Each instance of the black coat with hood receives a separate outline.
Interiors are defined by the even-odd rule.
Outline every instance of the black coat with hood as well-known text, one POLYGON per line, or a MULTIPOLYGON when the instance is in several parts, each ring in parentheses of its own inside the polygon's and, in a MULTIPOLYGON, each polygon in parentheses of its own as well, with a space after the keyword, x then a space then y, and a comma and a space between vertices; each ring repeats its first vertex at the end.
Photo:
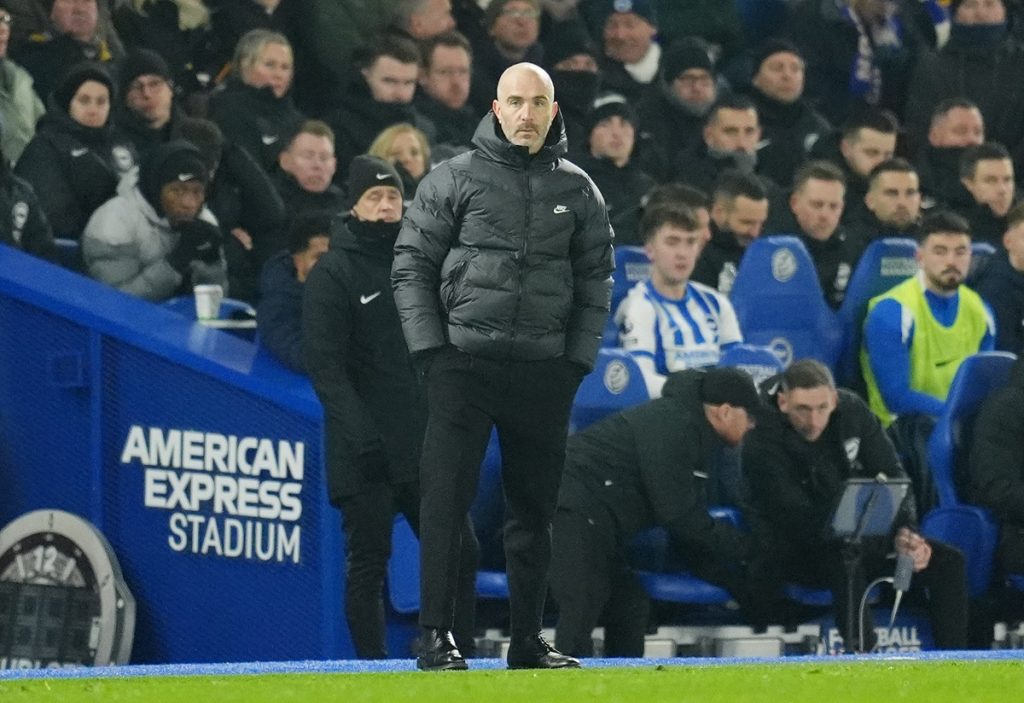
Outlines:
POLYGON ((78 239, 93 212, 101 205, 115 195, 122 178, 137 165, 137 157, 133 144, 114 130, 110 120, 103 127, 87 127, 75 121, 64 108, 51 99, 48 113, 40 120, 36 135, 26 148, 13 171, 32 185, 57 237, 78 239))
POLYGON ((398 239, 393 274, 395 296, 410 351, 415 353, 438 348, 449 342, 468 354, 501 360, 537 361, 562 357, 587 369, 593 366, 610 303, 612 260, 612 232, 601 193, 584 172, 564 158, 566 139, 561 120, 557 114, 540 151, 531 157, 526 147, 513 145, 506 139, 494 113, 490 113, 481 121, 474 138, 474 149, 438 165, 421 182, 398 239))
POLYGON ((328 487, 331 501, 361 492, 369 482, 398 483, 416 481, 426 414, 425 402, 409 357, 390 284, 393 243, 399 224, 369 223, 350 218, 337 218, 332 225, 330 249, 311 270, 304 287, 302 322, 303 355, 307 372, 324 407, 327 444, 328 487))
POLYGON ((215 91, 211 97, 209 110, 211 119, 220 127, 226 140, 239 145, 255 158, 268 174, 275 170, 279 153, 287 147, 290 140, 299 130, 306 117, 296 108, 289 94, 278 98, 270 87, 257 88, 246 84, 236 77, 231 77, 222 90, 215 91))

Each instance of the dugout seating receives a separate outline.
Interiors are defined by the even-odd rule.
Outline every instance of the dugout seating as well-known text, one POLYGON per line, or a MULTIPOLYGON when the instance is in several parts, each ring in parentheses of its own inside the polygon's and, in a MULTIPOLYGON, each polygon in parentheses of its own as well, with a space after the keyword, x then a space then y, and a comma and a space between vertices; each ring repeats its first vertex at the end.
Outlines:
POLYGON ((797 237, 783 235, 757 238, 748 248, 742 259, 730 296, 746 343, 769 347, 786 367, 793 359, 814 358, 835 369, 841 341, 841 333, 836 316, 825 301, 813 262, 804 245, 797 237))
MULTIPOLYGON (((676 603, 702 605, 725 605, 731 601, 732 597, 727 590, 696 577, 687 571, 671 570, 666 565, 669 542, 667 532, 662 528, 653 528, 643 532, 633 539, 629 547, 632 564, 637 568, 637 576, 652 600, 676 603)), ((729 507, 713 507, 708 510, 714 519, 727 521, 737 526, 742 526, 742 517, 737 509, 729 507)))
POLYGON ((997 252, 997 248, 991 243, 979 241, 974 241, 971 246, 972 254, 971 262, 968 273, 968 278, 970 278, 987 266, 988 262, 997 252))
POLYGON ((990 585, 998 536, 998 525, 986 509, 960 502, 958 487, 964 479, 973 423, 983 401, 993 390, 1006 383, 1016 356, 1006 352, 983 352, 967 358, 962 364, 952 383, 945 406, 928 442, 928 464, 939 496, 939 505, 925 516, 922 525, 922 533, 960 548, 966 557, 969 594, 977 598, 987 591, 990 585))
POLYGON ((837 314, 843 337, 842 346, 836 371, 837 383, 860 392, 864 387, 859 361, 863 323, 866 316, 868 303, 872 298, 885 292, 915 273, 918 269, 915 257, 917 246, 915 240, 904 238, 884 238, 872 242, 863 253, 850 279, 843 302, 837 314))
POLYGON ((749 344, 740 344, 730 348, 723 353, 717 366, 740 368, 750 373, 754 380, 755 384, 759 385, 765 380, 783 371, 784 368, 779 358, 767 347, 749 344))
POLYGON ((614 321, 615 312, 632 287, 638 282, 649 278, 651 265, 643 247, 630 245, 620 245, 614 247, 614 258, 615 268, 613 274, 613 285, 611 295, 610 313, 603 332, 602 346, 618 347, 618 329, 614 321))
POLYGON ((631 355, 622 349, 603 348, 599 350, 594 370, 584 378, 577 393, 570 415, 570 433, 576 432, 614 412, 649 400, 648 391, 639 367, 631 355))

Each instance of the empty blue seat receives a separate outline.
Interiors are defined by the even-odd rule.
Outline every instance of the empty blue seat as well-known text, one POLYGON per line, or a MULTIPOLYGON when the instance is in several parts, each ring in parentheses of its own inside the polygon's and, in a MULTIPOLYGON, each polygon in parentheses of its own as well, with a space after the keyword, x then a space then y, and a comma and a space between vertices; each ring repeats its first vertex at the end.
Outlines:
POLYGON ((794 359, 815 358, 834 370, 838 357, 841 334, 836 316, 824 299, 813 262, 802 242, 794 236, 771 236, 755 239, 744 254, 730 296, 746 343, 770 347, 785 367, 794 359))
POLYGON ((768 378, 780 373, 784 370, 782 363, 769 347, 747 344, 741 344, 730 348, 722 354, 718 365, 722 367, 736 367, 747 371, 758 385, 768 378))
MULTIPOLYGON (((696 577, 686 571, 663 571, 663 566, 668 547, 667 533, 662 528, 652 528, 635 537, 630 547, 635 563, 640 565, 636 572, 639 579, 652 600, 667 602, 702 605, 723 605, 731 601, 732 597, 727 590, 696 577)), ((708 510, 714 519, 727 521, 742 527, 742 517, 737 509, 729 507, 713 507, 708 510)))
POLYGON ((954 378, 942 413, 928 441, 928 465, 938 493, 939 506, 928 513, 922 522, 922 533, 958 547, 966 557, 969 592, 972 597, 977 597, 987 592, 991 579, 998 536, 998 525, 987 510, 959 502, 957 483, 964 478, 965 470, 956 468, 965 462, 969 449, 967 435, 984 399, 995 389, 1005 384, 1016 356, 1005 352, 984 352, 969 357, 963 362, 954 378))
POLYGON ((972 243, 972 256, 968 274, 968 279, 976 273, 983 269, 987 264, 991 257, 997 253, 997 248, 992 244, 987 242, 977 241, 972 243))
POLYGON ((863 253, 850 279, 843 302, 838 312, 838 320, 844 336, 836 374, 838 383, 859 390, 863 387, 859 362, 863 324, 870 299, 887 291, 907 278, 914 275, 918 269, 915 257, 917 246, 915 240, 903 238, 885 238, 872 242, 863 253))
POLYGON ((570 416, 570 433, 576 432, 616 411, 645 402, 650 399, 647 388, 638 365, 631 355, 622 349, 603 348, 599 350, 594 370, 583 379, 574 401, 570 416))

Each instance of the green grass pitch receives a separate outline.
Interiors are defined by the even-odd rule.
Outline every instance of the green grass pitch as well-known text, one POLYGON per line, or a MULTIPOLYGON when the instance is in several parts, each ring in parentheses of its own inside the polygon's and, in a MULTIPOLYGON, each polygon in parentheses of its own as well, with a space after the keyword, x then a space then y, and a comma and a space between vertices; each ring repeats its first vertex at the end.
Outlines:
POLYGON ((501 703, 565 701, 708 703, 747 701, 783 701, 788 703, 924 701, 931 703, 1015 700, 1024 692, 1024 661, 993 662, 869 660, 865 661, 697 666, 666 666, 585 669, 576 671, 542 672, 492 670, 432 673, 348 673, 170 677, 131 677, 116 679, 49 679, 0 682, 0 700, 5 703, 101 701, 108 703, 129 701, 198 703, 324 701, 403 703, 475 701, 501 703))

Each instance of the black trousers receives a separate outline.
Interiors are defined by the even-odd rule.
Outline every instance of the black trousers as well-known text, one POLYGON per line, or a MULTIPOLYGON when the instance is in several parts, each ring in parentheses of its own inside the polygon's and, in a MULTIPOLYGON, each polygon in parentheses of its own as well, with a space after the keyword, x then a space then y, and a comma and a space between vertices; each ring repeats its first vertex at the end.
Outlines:
POLYGON ((555 646, 559 651, 579 657, 594 657, 592 631, 601 622, 605 628, 605 657, 642 657, 650 609, 650 598, 628 564, 624 544, 619 540, 614 522, 605 510, 586 513, 560 508, 556 514, 553 527, 553 563, 551 573, 552 594, 559 607, 555 646))
MULTIPOLYGON (((870 607, 865 609, 863 626, 865 641, 860 648, 858 615, 861 598, 869 581, 884 575, 893 575, 894 561, 885 557, 892 547, 878 540, 863 543, 853 571, 854 633, 847 632, 848 584, 841 543, 827 543, 802 549, 793 545, 784 546, 777 541, 764 552, 751 569, 762 596, 780 598, 784 580, 819 588, 828 588, 832 594, 835 620, 848 649, 855 648, 870 652, 875 642, 874 623, 870 607)), ((912 575, 911 589, 926 589, 927 606, 937 649, 962 649, 967 647, 968 603, 965 559, 961 552, 954 547, 933 539, 926 539, 932 550, 932 557, 927 568, 912 575)))
POLYGON ((477 491, 480 467, 492 429, 496 426, 502 455, 502 480, 506 504, 503 538, 509 582, 511 636, 516 639, 540 631, 551 555, 550 533, 564 461, 569 411, 581 378, 574 365, 561 359, 501 362, 478 358, 449 347, 434 359, 428 375, 428 422, 421 465, 421 600, 420 623, 425 627, 452 628, 457 583, 460 578, 461 529, 477 491))
MULTIPOLYGON (((387 659, 385 616, 383 598, 383 586, 391 551, 393 522, 397 511, 402 513, 415 533, 419 534, 420 518, 420 492, 417 482, 395 484, 381 483, 367 483, 361 492, 340 499, 339 506, 342 511, 342 525, 346 540, 346 568, 345 609, 346 619, 357 657, 361 659, 387 659)), ((471 523, 467 517, 462 526, 459 560, 463 571, 470 575, 457 582, 457 609, 454 628, 459 646, 468 657, 472 654, 475 622, 475 577, 478 549, 471 523)))

